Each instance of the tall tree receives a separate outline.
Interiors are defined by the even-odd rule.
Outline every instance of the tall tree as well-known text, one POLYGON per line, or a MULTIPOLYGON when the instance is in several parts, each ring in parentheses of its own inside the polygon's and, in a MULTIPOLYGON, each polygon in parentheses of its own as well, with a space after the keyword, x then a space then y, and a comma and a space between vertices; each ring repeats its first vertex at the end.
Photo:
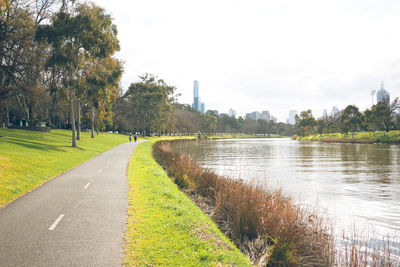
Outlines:
POLYGON ((74 111, 74 100, 83 88, 79 87, 79 79, 86 65, 91 60, 82 61, 82 59, 96 59, 107 58, 119 50, 119 42, 117 38, 117 30, 110 16, 106 14, 104 10, 94 4, 80 4, 68 10, 68 5, 63 1, 62 9, 52 18, 51 24, 47 25, 41 25, 38 30, 36 35, 38 40, 47 41, 52 47, 52 52, 47 63, 47 67, 57 66, 61 68, 62 72, 62 82, 64 87, 67 91, 70 105, 70 114, 72 130, 72 146, 76 147, 76 133, 74 111))
POLYGON ((130 122, 131 120, 131 129, 139 129, 143 134, 146 132, 161 132, 165 131, 169 117, 172 111, 172 104, 175 100, 175 96, 174 94, 176 87, 167 85, 162 79, 158 79, 156 75, 146 74, 142 76, 139 76, 140 82, 132 83, 124 96, 131 106, 130 111, 127 115, 130 122))
POLYGON ((316 121, 313 115, 311 110, 306 110, 308 111, 302 111, 300 114, 300 116, 296 115, 295 118, 296 122, 295 125, 297 134, 301 136, 308 135, 312 133, 312 130, 315 125, 316 125, 316 121))
POLYGON ((359 129, 361 122, 361 114, 358 109, 359 108, 354 105, 348 105, 345 109, 342 116, 341 117, 341 123, 343 131, 345 131, 347 135, 349 130, 352 134, 352 138, 354 138, 354 131, 358 129, 359 129))

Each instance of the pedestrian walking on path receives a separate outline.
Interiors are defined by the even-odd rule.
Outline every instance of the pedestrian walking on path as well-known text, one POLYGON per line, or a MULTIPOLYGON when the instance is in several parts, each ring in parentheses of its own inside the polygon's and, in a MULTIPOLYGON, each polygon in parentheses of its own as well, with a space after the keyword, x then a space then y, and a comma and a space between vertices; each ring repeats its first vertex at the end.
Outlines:
MULTIPOLYGON (((132 133, 130 133, 129 136, 129 142, 131 142, 132 138, 132 133)), ((135 139, 135 141, 136 141, 136 140, 135 139)))
POLYGON ((135 144, 137 141, 137 136, 135 132, 134 138, 135 144))

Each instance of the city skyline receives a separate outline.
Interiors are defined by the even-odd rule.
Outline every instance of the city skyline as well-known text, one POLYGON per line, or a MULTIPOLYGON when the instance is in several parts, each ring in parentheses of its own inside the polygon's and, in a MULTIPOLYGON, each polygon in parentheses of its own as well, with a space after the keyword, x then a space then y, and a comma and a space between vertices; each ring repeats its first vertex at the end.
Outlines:
POLYGON ((126 64, 121 86, 125 91, 130 83, 138 80, 137 76, 151 72, 177 88, 177 93, 181 94, 178 102, 192 104, 192 92, 187 90, 194 78, 202 82, 202 100, 207 103, 207 109, 215 109, 226 112, 232 107, 237 111, 237 117, 253 110, 263 110, 266 106, 282 121, 286 121, 290 109, 301 111, 311 109, 316 117, 321 116, 324 110, 334 105, 341 109, 352 103, 364 110, 371 105, 371 90, 377 90, 382 79, 392 97, 400 96, 400 50, 400 37, 397 33, 400 22, 400 2, 393 0, 350 1, 340 0, 332 2, 312 0, 305 2, 286 0, 277 2, 256 0, 249 3, 245 1, 206 1, 197 2, 172 0, 167 2, 158 0, 144 1, 118 0, 118 5, 110 1, 96 0, 97 4, 106 8, 113 17, 118 28, 121 50, 118 55, 126 64))

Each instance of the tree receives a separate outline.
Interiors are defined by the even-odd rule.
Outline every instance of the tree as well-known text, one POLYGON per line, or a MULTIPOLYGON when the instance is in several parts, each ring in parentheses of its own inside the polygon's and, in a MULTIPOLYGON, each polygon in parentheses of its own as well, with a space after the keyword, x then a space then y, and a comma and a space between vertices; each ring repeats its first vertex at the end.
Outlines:
POLYGON ((208 133, 210 136, 210 134, 215 132, 217 127, 217 118, 213 112, 209 111, 207 113, 203 114, 201 114, 202 122, 202 131, 208 133))
POLYGON ((374 137, 375 135, 375 131, 377 127, 378 123, 378 121, 376 115, 376 107, 375 105, 371 108, 373 109, 368 109, 364 111, 364 113, 362 117, 362 119, 365 124, 366 129, 370 131, 373 131, 374 137))
POLYGON ((300 116, 296 115, 295 119, 296 121, 295 125, 297 134, 301 136, 303 136, 311 134, 313 130, 313 128, 316 124, 316 121, 312 114, 312 111, 310 110, 306 110, 308 111, 302 111, 300 114, 300 116))
POLYGON ((342 129, 347 135, 349 130, 352 134, 352 138, 354 138, 354 131, 358 129, 359 129, 361 122, 361 114, 358 109, 359 108, 354 105, 348 105, 345 109, 342 116, 341 117, 341 123, 342 129))
POLYGON ((116 27, 112 22, 110 15, 105 14, 104 10, 94 4, 81 4, 68 10, 67 3, 63 1, 63 5, 59 12, 54 15, 50 25, 41 25, 38 29, 36 36, 37 40, 42 41, 47 41, 52 47, 51 54, 47 62, 48 67, 59 66, 62 73, 62 83, 67 92, 70 105, 70 115, 72 130, 72 146, 76 148, 76 133, 74 113, 74 100, 82 90, 79 86, 79 78, 82 74, 86 64, 91 60, 106 58, 112 55, 119 50, 119 42, 117 38, 117 31, 116 27))
MULTIPOLYGON (((119 83, 123 72, 123 67, 120 61, 111 57, 103 59, 98 59, 94 60, 89 68, 84 71, 84 86, 85 90, 81 90, 87 95, 82 99, 92 106, 91 125, 92 131, 91 137, 94 138, 95 116, 95 110, 97 110, 98 125, 104 128, 106 123, 112 125, 112 120, 113 116, 112 107, 120 93, 119 83)), ((78 113, 79 115, 79 108, 78 113)))
POLYGON ((393 119, 391 113, 389 106, 385 103, 383 102, 379 102, 378 104, 373 106, 372 109, 373 115, 375 118, 378 129, 388 132, 389 132, 391 126, 393 122, 392 119, 393 119))
POLYGON ((150 74, 146 74, 139 77, 141 81, 131 84, 124 97, 130 105, 129 112, 126 114, 127 118, 130 122, 130 129, 139 129, 143 134, 151 132, 161 132, 165 131, 169 117, 172 111, 172 105, 176 99, 174 94, 176 87, 167 85, 162 79, 158 79, 158 77, 150 74))

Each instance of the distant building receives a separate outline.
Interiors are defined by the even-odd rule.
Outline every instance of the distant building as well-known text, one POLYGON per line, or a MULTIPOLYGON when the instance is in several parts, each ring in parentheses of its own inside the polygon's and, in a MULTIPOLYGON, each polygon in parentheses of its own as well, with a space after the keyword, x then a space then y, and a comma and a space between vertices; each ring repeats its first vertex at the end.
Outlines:
POLYGON ((331 115, 333 116, 337 116, 335 115, 339 113, 339 109, 335 106, 333 106, 332 109, 331 115))
POLYGON ((261 113, 257 111, 255 111, 251 113, 246 113, 246 118, 249 118, 255 121, 259 120, 261 116, 261 113))
POLYGON ((192 108, 196 111, 200 111, 200 106, 199 89, 199 82, 195 80, 194 82, 193 93, 193 101, 192 108))
POLYGON ((205 104, 206 103, 202 102, 200 104, 200 111, 203 113, 205 113, 205 104))
POLYGON ((199 96, 199 82, 195 80, 194 82, 193 93, 193 102, 192 107, 195 111, 199 111, 203 113, 205 113, 205 103, 203 102, 201 102, 201 100, 199 96))
POLYGON ((271 116, 269 112, 270 111, 262 111, 261 114, 260 119, 268 121, 271 120, 271 116))
POLYGON ((384 89, 384 84, 382 81, 381 85, 381 89, 377 92, 377 103, 382 102, 387 100, 388 103, 390 103, 390 95, 388 91, 384 89))
POLYGON ((229 110, 229 116, 232 117, 236 117, 236 111, 231 108, 229 110))
POLYGON ((295 110, 290 110, 289 113, 288 123, 294 125, 295 123, 295 116, 297 115, 297 111, 295 110))
POLYGON ((272 121, 276 123, 278 122, 277 118, 273 116, 271 116, 271 121, 272 121))

